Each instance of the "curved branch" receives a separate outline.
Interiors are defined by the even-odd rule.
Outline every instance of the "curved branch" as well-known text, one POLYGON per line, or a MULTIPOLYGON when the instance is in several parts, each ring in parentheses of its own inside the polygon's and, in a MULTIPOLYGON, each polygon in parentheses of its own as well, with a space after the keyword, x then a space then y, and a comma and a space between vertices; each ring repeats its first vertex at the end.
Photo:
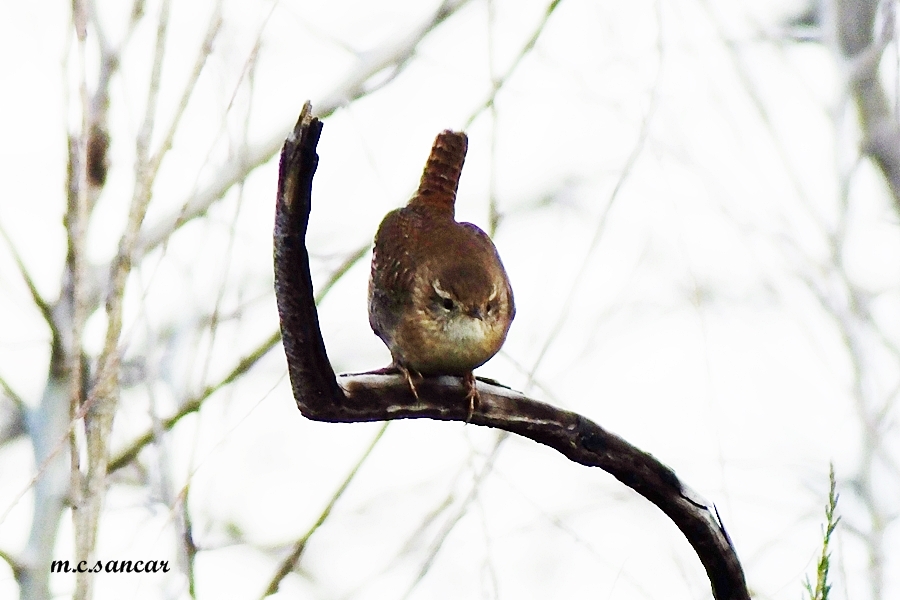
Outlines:
POLYGON ((715 510, 682 484, 673 471, 651 456, 580 415, 544 404, 487 379, 477 383, 480 402, 471 415, 464 383, 457 377, 433 377, 417 382, 418 399, 413 396, 404 377, 385 369, 369 373, 336 376, 328 359, 318 323, 305 239, 310 211, 312 180, 319 160, 315 150, 323 127, 307 102, 291 135, 286 139, 281 156, 274 237, 275 287, 283 340, 294 397, 302 414, 310 419, 331 422, 354 422, 414 418, 467 421, 473 424, 497 428, 523 436, 556 449, 571 460, 584 465, 600 467, 649 500, 670 517, 691 544, 706 569, 716 600, 750 600, 743 571, 730 539, 715 510))

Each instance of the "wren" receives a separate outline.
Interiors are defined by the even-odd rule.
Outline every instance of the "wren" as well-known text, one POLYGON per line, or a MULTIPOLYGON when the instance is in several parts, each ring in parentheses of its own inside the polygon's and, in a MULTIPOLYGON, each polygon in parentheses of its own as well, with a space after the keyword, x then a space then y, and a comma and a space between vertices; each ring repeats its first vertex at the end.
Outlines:
POLYGON ((392 366, 405 376, 414 396, 419 399, 411 376, 455 375, 465 378, 470 418, 478 399, 473 371, 496 354, 504 342, 515 313, 513 294, 508 278, 496 248, 487 234, 471 223, 460 223, 455 220, 455 199, 468 142, 465 133, 446 130, 436 137, 417 191, 405 207, 389 212, 381 223, 375 238, 368 292, 369 322, 374 332, 386 344, 392 356, 392 366))

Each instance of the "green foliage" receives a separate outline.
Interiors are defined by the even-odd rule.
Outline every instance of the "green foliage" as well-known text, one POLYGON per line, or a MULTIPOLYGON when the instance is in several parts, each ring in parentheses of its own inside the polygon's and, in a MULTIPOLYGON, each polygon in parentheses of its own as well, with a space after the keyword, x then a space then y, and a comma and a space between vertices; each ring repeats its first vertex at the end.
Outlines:
POLYGON ((830 565, 830 552, 829 548, 831 537, 841 518, 835 516, 837 503, 839 496, 836 492, 834 467, 831 463, 829 473, 830 484, 828 500, 825 511, 826 518, 821 555, 818 562, 815 586, 810 582, 808 576, 805 582, 805 588, 811 600, 828 600, 831 586, 828 580, 828 576, 830 565))

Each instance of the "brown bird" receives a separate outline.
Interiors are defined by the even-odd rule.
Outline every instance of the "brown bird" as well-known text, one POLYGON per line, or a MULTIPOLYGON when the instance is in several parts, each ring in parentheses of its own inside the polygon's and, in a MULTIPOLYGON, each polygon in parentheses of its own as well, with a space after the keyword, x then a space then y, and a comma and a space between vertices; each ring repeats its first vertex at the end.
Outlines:
POLYGON ((423 173, 418 190, 405 207, 392 211, 385 216, 376 233, 368 293, 369 322, 373 330, 389 348, 393 359, 392 365, 405 375, 414 396, 418 399, 412 375, 456 375, 465 378, 470 417, 476 405, 477 393, 473 370, 493 357, 503 344, 515 313, 512 289, 496 248, 487 234, 471 223, 460 223, 455 220, 455 202, 459 179, 467 148, 467 135, 447 130, 437 136, 423 173))

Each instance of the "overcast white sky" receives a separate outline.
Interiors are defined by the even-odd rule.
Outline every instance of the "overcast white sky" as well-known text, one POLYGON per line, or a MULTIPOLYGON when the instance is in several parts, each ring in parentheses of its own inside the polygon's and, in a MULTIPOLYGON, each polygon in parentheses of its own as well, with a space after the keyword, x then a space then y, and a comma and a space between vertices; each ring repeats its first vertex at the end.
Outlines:
MULTIPOLYGON (((495 78, 504 75, 544 15, 546 1, 472 0, 424 40, 404 71, 378 91, 339 110, 325 121, 308 243, 316 282, 323 282, 343 258, 371 239, 383 214, 406 201, 415 186, 435 133, 472 122, 456 217, 487 227, 492 194, 502 217, 494 238, 513 285, 518 312, 503 351, 478 372, 587 417, 658 457, 719 510, 743 562, 751 590, 761 598, 797 599, 818 555, 830 461, 847 487, 868 447, 853 394, 854 373, 840 329, 810 289, 810 281, 839 298, 842 288, 831 272, 827 233, 846 226, 843 266, 854 284, 867 291, 875 329, 858 326, 871 345, 864 385, 890 407, 883 452, 898 464, 897 367, 878 344, 900 344, 900 230, 889 196, 872 165, 855 161, 854 115, 842 96, 842 75, 827 47, 784 39, 781 24, 803 8, 800 3, 693 0, 614 2, 563 0, 496 98, 495 111, 479 110, 495 78), (850 211, 841 213, 841 181, 849 181, 850 211)), ((678 531, 654 507, 601 471, 582 467, 526 440, 507 438, 495 452, 496 432, 457 423, 393 422, 303 557, 300 574, 285 579, 279 598, 405 598, 443 529, 455 524, 411 598, 705 598, 710 590, 701 565, 678 531)), ((224 389, 141 458, 150 475, 120 475, 109 494, 97 553, 107 558, 156 556, 178 563, 176 518, 164 491, 189 487, 197 544, 197 597, 257 598, 284 549, 308 528, 381 425, 337 425, 306 422, 293 403, 279 346, 237 384, 224 389)), ((403 37, 437 7, 436 1, 233 1, 224 2, 224 26, 154 189, 146 226, 158 223, 218 176, 221 163, 240 152, 244 131, 252 144, 286 133, 306 99, 321 103, 362 59, 403 37), (256 42, 259 60, 247 69, 256 42)), ((126 390, 114 433, 120 448, 148 427, 150 409, 164 416, 208 382, 215 381, 278 327, 272 286, 271 229, 278 160, 271 160, 139 265, 129 281, 125 352, 159 380, 126 390), (216 335, 192 333, 215 306, 226 318, 216 335)), ((1 221, 45 298, 57 298, 65 251, 66 132, 79 126, 76 61, 67 5, 41 0, 0 5, 0 58, 7 83, 0 112, 1 221)), ((132 194, 134 138, 142 123, 158 2, 150 2, 112 85, 110 176, 91 223, 88 252, 99 265, 112 258, 132 194)), ((49 335, 4 242, 0 241, 0 375, 29 403, 36 404, 45 385, 49 335)), ((368 255, 348 272, 319 306, 329 356, 339 372, 384 366, 390 355, 369 329, 365 311, 368 255)), ((173 111, 207 25, 212 2, 175 2, 161 88, 160 123, 173 111)), ((847 528, 839 529, 834 556, 837 597, 870 598, 864 546, 847 528)), ((178 574, 99 578, 97 597, 186 598, 185 578, 178 574)), ((6 511, 35 472, 25 438, 0 449, 0 511, 6 511)), ((0 525, 0 550, 17 552, 27 536, 32 505, 27 494, 0 525)), ((900 593, 900 530, 895 521, 883 539, 887 598, 900 593)), ((130 2, 98 2, 110 40, 121 40, 130 2)), ((872 472, 880 504, 900 508, 900 474, 872 472)), ((866 527, 860 502, 845 486, 840 509, 850 526, 866 527)), ((87 324, 87 350, 98 353, 106 326, 99 311, 87 324)), ((18 593, 11 571, 0 560, 0 598, 18 593)), ((69 516, 60 527, 58 558, 72 556, 69 516)), ((71 591, 72 580, 60 576, 52 582, 61 598, 71 591)), ((892 47, 884 70, 897 69, 892 47)), ((89 46, 89 80, 97 75, 89 46)))

